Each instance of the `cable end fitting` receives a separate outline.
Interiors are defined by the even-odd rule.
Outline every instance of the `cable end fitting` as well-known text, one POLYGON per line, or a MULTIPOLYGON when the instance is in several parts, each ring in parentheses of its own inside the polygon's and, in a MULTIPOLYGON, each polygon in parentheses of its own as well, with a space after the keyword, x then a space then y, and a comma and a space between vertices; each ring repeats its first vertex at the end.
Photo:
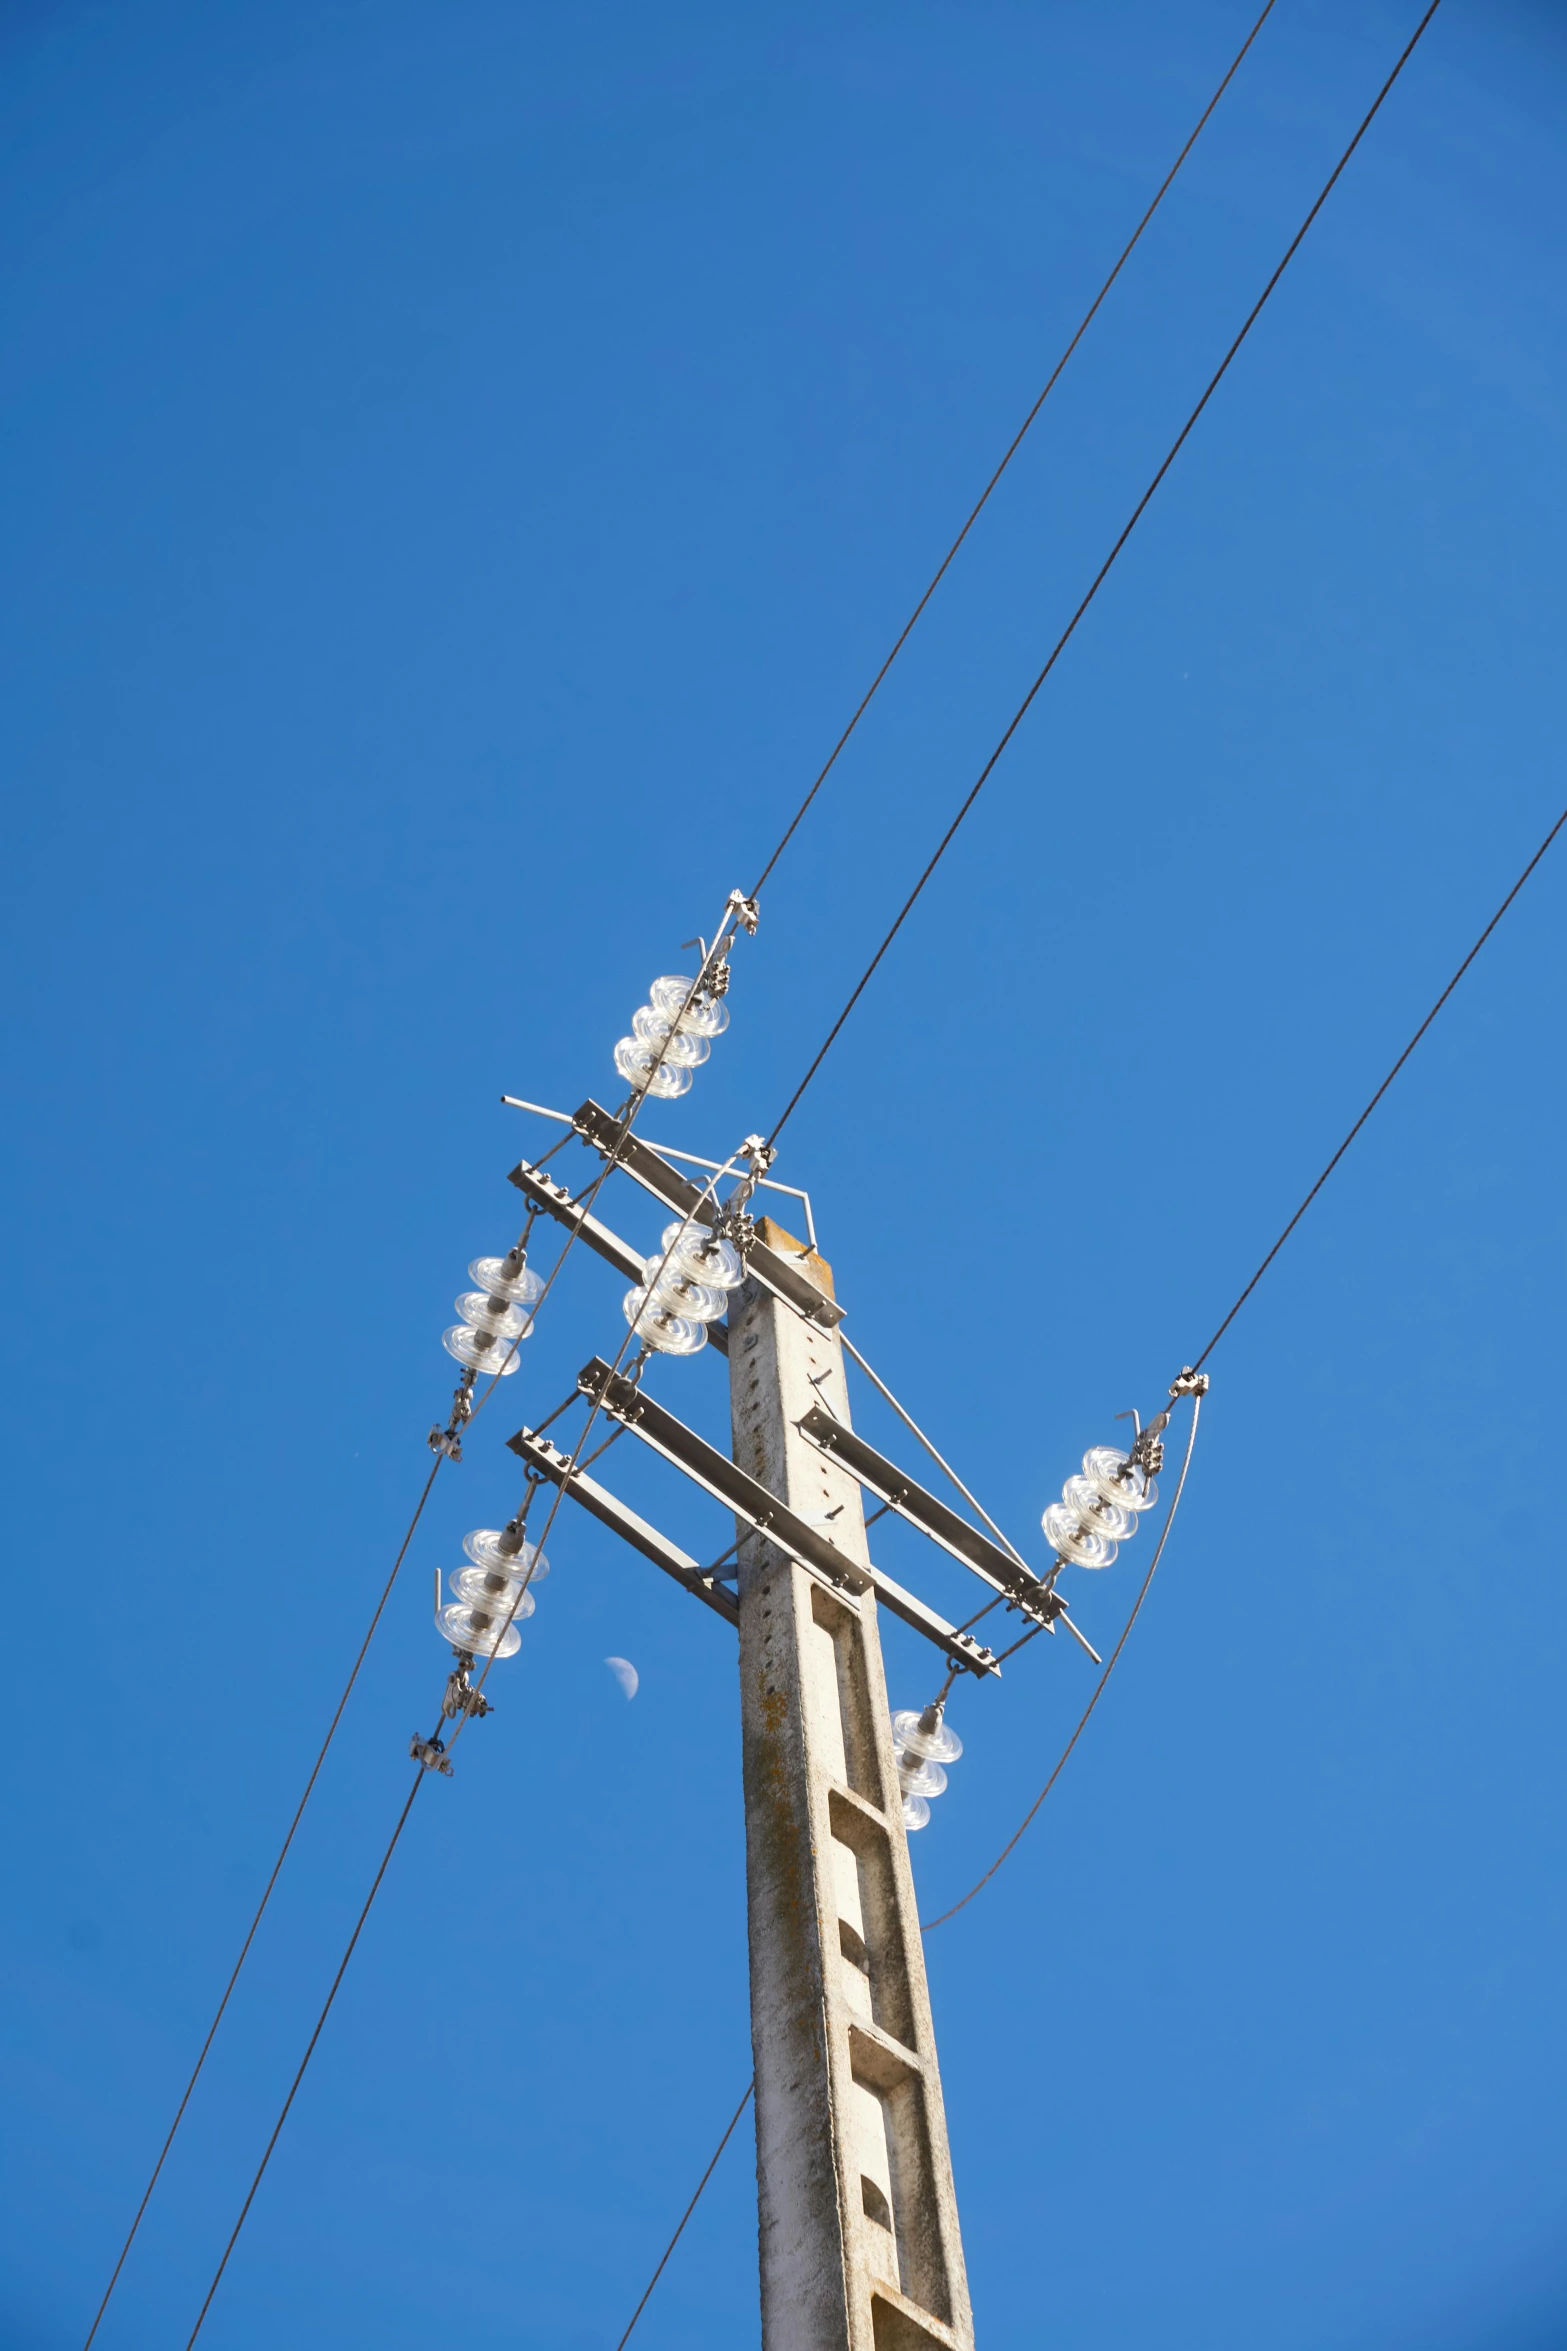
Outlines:
POLYGON ((411 1738, 409 1751, 411 1759, 417 1762, 427 1771, 439 1771, 443 1776, 452 1777, 454 1768, 450 1759, 446 1757, 443 1743, 438 1739, 422 1739, 416 1731, 411 1738))
POLYGON ((1209 1376, 1186 1365, 1167 1391, 1172 1399, 1188 1396, 1201 1397, 1209 1392, 1210 1383, 1209 1376))

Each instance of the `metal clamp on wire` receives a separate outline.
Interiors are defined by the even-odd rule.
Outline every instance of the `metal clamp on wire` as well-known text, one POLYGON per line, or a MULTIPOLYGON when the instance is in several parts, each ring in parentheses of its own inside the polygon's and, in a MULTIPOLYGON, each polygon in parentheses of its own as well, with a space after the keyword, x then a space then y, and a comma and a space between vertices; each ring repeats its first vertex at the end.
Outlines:
POLYGON ((469 1671, 473 1658, 469 1653, 462 1653, 463 1661, 448 1677, 441 1703, 441 1712, 444 1719, 455 1720, 470 1717, 481 1719, 494 1710, 491 1704, 470 1682, 469 1671))
POLYGON ((444 1744, 437 1738, 422 1739, 417 1732, 411 1738, 409 1753, 411 1758, 417 1762, 427 1771, 438 1771, 444 1776, 452 1776, 454 1767, 445 1754, 444 1744))
POLYGON ((713 1221, 713 1231, 720 1239, 727 1240, 744 1261, 755 1238, 755 1221, 749 1213, 749 1204, 760 1182, 776 1159, 777 1153, 759 1134, 745 1137, 739 1149, 747 1159, 747 1168, 719 1209, 713 1221))
POLYGON ((439 1425, 432 1427, 427 1440, 431 1451, 458 1462, 462 1459, 461 1433, 473 1411, 473 1392, 477 1372, 471 1367, 465 1370, 453 1395, 451 1415, 444 1431, 439 1425))

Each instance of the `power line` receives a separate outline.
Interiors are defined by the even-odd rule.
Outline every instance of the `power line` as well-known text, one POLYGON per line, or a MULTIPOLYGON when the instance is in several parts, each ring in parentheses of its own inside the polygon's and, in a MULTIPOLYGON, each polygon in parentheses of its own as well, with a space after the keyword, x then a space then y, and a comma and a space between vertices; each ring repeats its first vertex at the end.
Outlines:
POLYGON ((750 895, 755 899, 771 874, 894 663, 1110 291, 1261 30, 1276 1, 1268 0, 1130 237, 975 504, 772 853, 750 895))
MULTIPOLYGON (((442 1464, 449 1456, 444 1448, 437 1453, 388 1578, 373 1613, 331 1721, 161 2149, 82 2349, 90 2351, 175 2139, 316 1784, 329 1749, 442 1464)), ((613 1169, 647 1094, 646 1088, 629 1099, 604 1166, 578 1204, 579 1212, 532 1310, 535 1316, 548 1296, 578 1236, 592 1202, 613 1169)), ((728 925, 727 920, 688 995, 688 1009, 721 950, 728 925)), ((462 1425, 477 1417, 503 1374, 498 1370, 462 1425)), ((666 1037, 659 1047, 649 1075, 649 1087, 663 1061, 670 1040, 666 1037)), ((574 1400, 575 1390, 540 1427, 547 1427, 574 1400)), ((446 1433, 452 1435, 459 1422, 455 1413, 446 1433)), ((570 1138, 564 1137, 545 1156, 546 1160, 570 1138)), ((507 1352, 515 1354, 519 1338, 507 1352)))
POLYGON ((1383 1080, 1197 1358, 1194 1368, 1200 1368, 1219 1342, 1374 1111, 1567 822, 1567 809, 1559 816, 1383 1080))
POLYGON ((344 1953, 300 2065, 293 2080, 187 2342, 186 2351, 195 2344, 307 2068, 397 1844, 425 1776, 422 1768, 415 1778, 344 1953))
MULTIPOLYGON (((1088 1704, 1050 1778, 1016 1833, 991 1867, 961 1901, 935 1919, 922 1924, 922 1933, 930 1932, 970 1902, 996 1872, 1023 1835, 1062 1771, 1101 1695, 1146 1598, 1179 1504, 1194 1446, 1201 1399, 1199 1394, 1193 1396, 1193 1415, 1179 1479, 1163 1528, 1131 1613, 1088 1704)), ((725 2130, 614 2351, 623 2351, 755 2090, 754 2076, 725 2130)))
POLYGON ((1130 1614, 1077 1723, 1045 1785, 1020 1824, 990 1867, 959 1901, 927 1923, 922 1921, 922 1933, 928 1933, 960 1911, 988 1884, 1018 1844, 1062 1772, 1099 1701, 1121 1655, 1146 1598, 1176 1514, 1192 1456, 1200 1414, 1201 1394, 1193 1394, 1193 1410, 1186 1448, 1176 1489, 1156 1546, 1130 1614))
MULTIPOLYGON (((1559 815, 1452 976, 1196 1360, 1193 1369, 1200 1369, 1257 1287, 1262 1278, 1530 878, 1567 822, 1566 809, 1559 815)), ((1043 1790, 995 1862, 962 1899, 924 1926, 927 1933, 957 1913, 986 1885, 1018 1843, 1062 1771, 1099 1700, 1141 1610, 1173 1522, 1190 1462, 1201 1396, 1195 1397, 1193 1419, 1175 1496, 1141 1589, 1121 1634, 1086 1707, 1043 1790)))
POLYGON ((284 1839, 135 2214, 85 2341, 84 2351, 89 2350, 103 2318, 214 2041, 351 1694, 445 1456, 437 1455, 369 1624, 284 1839))
POLYGON ((944 834, 767 1138, 773 1144, 802 1097, 1017 730, 1240 349, 1440 5, 1440 0, 1431 0, 1424 15, 1169 450, 944 834))
POLYGON ((615 2350, 624 2351, 645 2307, 728 2143, 754 2093, 755 2081, 753 2076, 698 2184, 696 2189, 658 2263, 615 2350))

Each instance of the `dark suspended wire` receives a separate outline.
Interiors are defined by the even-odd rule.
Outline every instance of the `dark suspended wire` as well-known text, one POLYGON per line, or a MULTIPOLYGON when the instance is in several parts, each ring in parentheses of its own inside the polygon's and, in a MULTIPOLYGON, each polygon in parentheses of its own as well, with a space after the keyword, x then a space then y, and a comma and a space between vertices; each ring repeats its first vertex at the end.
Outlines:
MULTIPOLYGON (((314 1788, 440 1469, 448 1455, 443 1449, 435 1458, 386 1583, 379 1598, 324 1739, 205 2038, 82 2348, 90 2351, 180 2127, 314 1788)), ((578 1204, 578 1214, 532 1311, 538 1313, 578 1237, 591 1203, 614 1168, 647 1095, 646 1088, 628 1101, 603 1167, 578 1204)), ((687 1004, 693 1001, 724 943, 726 922, 693 985, 687 1004)), ((502 1375, 498 1370, 468 1416, 469 1422, 481 1411, 502 1375)), ((574 1389, 539 1428, 546 1428, 566 1410, 578 1392, 574 1389)), ((668 1037, 660 1045, 648 1082, 656 1075, 668 1045, 668 1037)), ((569 1133, 543 1157, 548 1158, 571 1138, 569 1133)), ((537 1211, 532 1211, 523 1230, 530 1233, 537 1211)))
POLYGON ((614 2351, 624 2350, 666 2266, 754 2092, 755 2083, 753 2077, 720 2140, 625 2330, 614 2351))
POLYGON ((1100 1699, 1122 1653, 1146 1599, 1177 1512, 1192 1457, 1200 1414, 1201 1395, 1195 1394, 1185 1453, 1174 1495, 1148 1568, 1129 1615, 1082 1713, 1047 1782, 1014 1833, 990 1867, 959 1901, 930 1921, 922 1922, 921 1933, 928 1933, 957 1914, 983 1890, 1017 1846, 1059 1778, 1100 1699))
POLYGON ((317 2044, 370 1911, 426 1774, 422 1768, 414 1779, 307 2046, 209 2287, 185 2348, 189 2351, 197 2340, 317 2044))
POLYGON ((1141 518, 1207 406, 1435 14, 1441 0, 1430 0, 1429 6, 1163 460, 954 817, 767 1138, 773 1144, 797 1106, 1034 701, 1109 574, 1141 518))
POLYGON ((1200 1368, 1219 1342, 1399 1074, 1567 822, 1567 809, 1559 816, 1387 1074, 1197 1358, 1194 1368, 1200 1368))
MULTIPOLYGON (((1230 1326, 1347 1151, 1567 823, 1567 808, 1559 815, 1361 1113, 1196 1360, 1193 1368, 1199 1370, 1230 1326)), ((1140 1613, 1180 1501, 1196 1435, 1201 1396, 1194 1396, 1193 1417, 1177 1488, 1146 1575, 1123 1630, 1084 1711, 1043 1790, 999 1857, 963 1898, 924 1926, 926 1933, 955 1915, 986 1885, 1014 1849, 1058 1779, 1097 1704, 1140 1613)), ((1002 1655, 1012 1655, 1022 1640, 1002 1655)))
POLYGON ((103 2318, 189 2104, 314 1789, 403 1562, 445 1456, 437 1455, 369 1624, 227 1982, 84 2343, 84 2351, 89 2350, 103 2318))
MULTIPOLYGON (((1193 1415, 1177 1487, 1137 1599, 1099 1681, 1051 1777, 1021 1825, 992 1866, 961 1901, 935 1919, 922 1924, 921 1933, 929 1933, 973 1899, 1009 1856, 1056 1782, 1101 1695, 1146 1598, 1178 1507, 1194 1447, 1201 1397, 1193 1396, 1193 1415)), ((623 2351, 756 2088, 754 2076, 725 2130, 614 2351, 623 2351)))
POLYGON ((1266 21, 1276 0, 1267 1, 1077 328, 864 695, 766 863, 750 895, 755 898, 772 873, 958 553, 1144 233, 1266 21))
MULTIPOLYGON (((1017 1831, 992 1866, 961 1900, 935 1919, 922 1924, 921 1933, 932 1931, 972 1900, 1008 1858, 1059 1777, 1105 1687, 1146 1598, 1178 1507, 1194 1447, 1201 1397, 1194 1394, 1192 1419, 1177 1487, 1147 1571, 1128 1620, 1080 1720, 1047 1783, 1017 1831)), ((756 2088, 754 2077, 729 2122, 615 2350, 623 2351, 756 2088)))

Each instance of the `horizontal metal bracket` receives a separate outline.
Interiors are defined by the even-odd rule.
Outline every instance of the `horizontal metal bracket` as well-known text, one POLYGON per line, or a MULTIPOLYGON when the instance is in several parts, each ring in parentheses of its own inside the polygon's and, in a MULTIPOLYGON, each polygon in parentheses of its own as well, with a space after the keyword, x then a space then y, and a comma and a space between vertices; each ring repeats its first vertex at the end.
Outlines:
POLYGON ((878 1569, 849 1559, 817 1528, 798 1516, 756 1479, 598 1357, 579 1373, 580 1390, 739 1518, 825 1581, 854 1595, 872 1589, 881 1604, 935 1644, 955 1663, 976 1674, 1000 1672, 992 1651, 950 1623, 878 1569))
POLYGON ((813 1406, 796 1424, 802 1435, 852 1475, 858 1483, 991 1587, 1014 1601, 1020 1610, 1043 1624, 1061 1614, 1064 1604, 1035 1574, 1020 1565, 1009 1553, 884 1456, 822 1406, 813 1406))
POLYGON ((570 1470, 570 1457, 543 1437, 524 1427, 508 1440, 509 1447, 530 1467, 548 1479, 695 1596, 732 1624, 738 1623, 738 1600, 695 1560, 581 1470, 570 1470))
MULTIPOLYGON (((630 1281, 640 1285, 646 1280, 645 1258, 593 1214, 585 1210, 571 1192, 532 1164, 522 1160, 510 1173, 508 1180, 537 1208, 577 1234, 586 1245, 630 1281)), ((708 1324, 708 1338, 721 1353, 727 1354, 729 1336, 723 1323, 708 1324)))
MULTIPOLYGON (((589 1098, 573 1116, 574 1131, 607 1159, 613 1154, 617 1165, 674 1213, 711 1225, 717 1215, 717 1204, 637 1135, 623 1133, 620 1120, 589 1098)), ((836 1328, 845 1310, 810 1280, 797 1262, 758 1239, 753 1239, 746 1252, 746 1272, 820 1328, 836 1328)))

